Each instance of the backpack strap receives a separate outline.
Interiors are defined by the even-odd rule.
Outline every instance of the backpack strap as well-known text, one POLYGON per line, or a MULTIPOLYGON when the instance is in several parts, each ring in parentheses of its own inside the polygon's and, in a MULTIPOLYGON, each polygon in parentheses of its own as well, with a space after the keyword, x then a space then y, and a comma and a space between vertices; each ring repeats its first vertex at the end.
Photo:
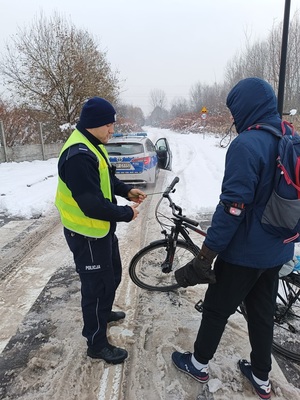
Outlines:
MULTIPOLYGON (((295 170, 296 176, 296 183, 300 189, 300 157, 298 157, 296 166, 295 170)), ((298 197, 299 199, 300 197, 300 192, 299 190, 298 197)))
POLYGON ((287 125, 291 130, 291 133, 290 133, 293 137, 295 134, 295 130, 294 125, 285 120, 282 120, 281 123, 281 131, 273 126, 265 123, 258 123, 254 125, 252 125, 246 129, 247 131, 250 130, 259 130, 261 129, 269 132, 278 137, 281 137, 285 135, 286 133, 286 129, 287 125))
MULTIPOLYGON (((263 123, 259 123, 251 126, 246 129, 248 130, 264 130, 271 133, 275 136, 279 138, 283 138, 287 133, 286 127, 288 126, 292 131, 288 135, 295 136, 295 129, 293 125, 286 120, 282 120, 281 125, 281 131, 273 126, 268 124, 263 123)), ((300 200, 300 177, 299 179, 300 171, 300 158, 298 157, 297 163, 295 167, 296 181, 297 182, 293 182, 288 172, 282 163, 280 156, 279 154, 276 160, 277 167, 281 169, 283 175, 288 185, 292 185, 298 192, 298 197, 300 200)))
POLYGON ((297 190, 298 194, 298 199, 300 199, 300 184, 299 180, 300 164, 300 160, 298 157, 297 163, 295 168, 296 182, 297 183, 294 183, 285 167, 284 166, 281 161, 280 156, 278 156, 276 160, 277 166, 279 168, 280 168, 285 179, 287 184, 290 185, 291 185, 297 190))
POLYGON ((285 120, 284 119, 281 123, 282 135, 285 135, 286 133, 286 126, 288 126, 291 130, 291 135, 294 136, 295 134, 295 129, 293 125, 294 124, 292 124, 285 120))

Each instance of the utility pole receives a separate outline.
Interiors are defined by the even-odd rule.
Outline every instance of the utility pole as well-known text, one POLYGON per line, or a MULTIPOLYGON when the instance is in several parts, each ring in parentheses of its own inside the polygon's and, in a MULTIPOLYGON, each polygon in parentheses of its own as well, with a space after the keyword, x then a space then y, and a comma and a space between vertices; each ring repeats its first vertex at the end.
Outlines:
POLYGON ((283 113, 284 95, 286 68, 287 51, 288 41, 289 21, 291 0, 285 0, 284 20, 283 23, 282 41, 281 54, 280 68, 279 73, 278 98, 278 111, 281 117, 283 113))

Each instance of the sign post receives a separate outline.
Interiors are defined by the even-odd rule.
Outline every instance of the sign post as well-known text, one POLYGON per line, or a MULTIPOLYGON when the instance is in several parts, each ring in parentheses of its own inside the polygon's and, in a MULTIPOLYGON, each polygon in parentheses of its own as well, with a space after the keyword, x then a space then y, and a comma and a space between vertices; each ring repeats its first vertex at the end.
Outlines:
MULTIPOLYGON (((207 109, 206 107, 202 107, 201 112, 200 110, 201 116, 201 128, 205 128, 206 127, 207 115, 207 109)), ((203 132, 203 139, 204 137, 204 130, 203 132)))

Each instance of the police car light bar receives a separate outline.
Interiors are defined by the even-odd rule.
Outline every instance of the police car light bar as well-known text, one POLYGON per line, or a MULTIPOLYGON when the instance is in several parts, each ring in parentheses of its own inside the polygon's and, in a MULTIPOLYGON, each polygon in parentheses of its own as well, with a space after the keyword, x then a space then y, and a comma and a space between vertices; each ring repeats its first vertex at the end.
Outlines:
POLYGON ((142 137, 147 137, 147 133, 145 132, 137 132, 135 133, 113 133, 112 137, 137 137, 135 136, 142 137))

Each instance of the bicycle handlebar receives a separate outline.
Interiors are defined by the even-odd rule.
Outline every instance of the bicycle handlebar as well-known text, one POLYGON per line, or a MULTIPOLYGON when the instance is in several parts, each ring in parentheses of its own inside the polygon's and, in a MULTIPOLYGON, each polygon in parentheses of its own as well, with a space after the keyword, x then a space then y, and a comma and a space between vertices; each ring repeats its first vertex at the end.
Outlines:
POLYGON ((187 223, 194 226, 198 226, 199 224, 197 221, 193 220, 182 215, 182 209, 174 204, 169 195, 171 191, 172 191, 174 187, 179 181, 179 177, 176 176, 171 183, 166 189, 163 193, 163 197, 166 198, 168 198, 170 202, 170 207, 172 208, 172 212, 175 217, 178 218, 187 223), (177 213, 175 212, 178 211, 177 213))
POLYGON ((166 189, 163 194, 163 197, 168 197, 169 194, 177 183, 179 182, 179 177, 176 176, 171 183, 166 189))
POLYGON ((181 219, 186 222, 194 226, 198 226, 200 224, 196 221, 191 219, 184 216, 180 216, 181 219))

